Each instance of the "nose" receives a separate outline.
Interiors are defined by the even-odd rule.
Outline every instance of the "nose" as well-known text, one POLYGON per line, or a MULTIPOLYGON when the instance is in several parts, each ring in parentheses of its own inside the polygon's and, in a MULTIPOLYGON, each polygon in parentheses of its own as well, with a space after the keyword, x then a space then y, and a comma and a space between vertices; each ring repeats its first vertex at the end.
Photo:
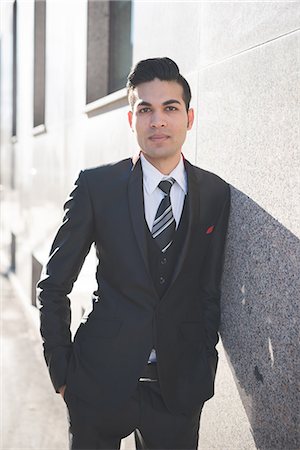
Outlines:
POLYGON ((153 114, 151 118, 151 128, 157 128, 166 127, 167 125, 166 119, 165 119, 164 115, 159 112, 157 112, 153 114))

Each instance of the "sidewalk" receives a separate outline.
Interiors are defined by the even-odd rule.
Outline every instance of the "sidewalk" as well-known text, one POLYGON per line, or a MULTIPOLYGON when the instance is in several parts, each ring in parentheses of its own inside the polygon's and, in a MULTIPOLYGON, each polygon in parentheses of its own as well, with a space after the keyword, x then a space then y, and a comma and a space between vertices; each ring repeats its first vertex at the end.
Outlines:
POLYGON ((35 327, 20 300, 15 297, 14 292, 9 281, 5 276, 1 275, 1 407, 0 446, 1 450, 12 449, 67 449, 68 445, 66 408, 62 400, 54 391, 51 385, 42 354, 41 340, 35 327))

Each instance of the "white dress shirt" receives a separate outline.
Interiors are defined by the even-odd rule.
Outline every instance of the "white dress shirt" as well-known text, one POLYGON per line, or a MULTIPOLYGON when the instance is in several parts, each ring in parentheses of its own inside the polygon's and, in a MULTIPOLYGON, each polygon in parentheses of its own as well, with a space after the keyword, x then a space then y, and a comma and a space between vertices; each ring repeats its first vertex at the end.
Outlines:
POLYGON ((171 177, 176 181, 172 187, 170 193, 170 197, 173 214, 176 224, 177 229, 181 217, 185 196, 187 193, 187 178, 184 166, 183 159, 181 158, 178 164, 172 172, 168 175, 163 174, 150 163, 147 160, 141 152, 141 162, 143 174, 143 191, 144 197, 145 219, 151 232, 156 213, 159 205, 164 196, 164 194, 158 186, 159 183, 163 180, 171 177))
MULTIPOLYGON (((158 185, 162 180, 172 177, 176 181, 173 185, 170 192, 170 197, 173 214, 176 224, 177 229, 182 213, 185 196, 187 193, 187 179, 186 172, 184 167, 183 158, 181 158, 178 164, 172 172, 167 176, 163 174, 150 163, 146 159, 141 152, 141 161, 143 176, 143 186, 145 218, 150 231, 151 231, 157 210, 161 201, 164 197, 164 194, 158 185)), ((156 362, 156 352, 153 348, 149 356, 148 363, 156 362)))

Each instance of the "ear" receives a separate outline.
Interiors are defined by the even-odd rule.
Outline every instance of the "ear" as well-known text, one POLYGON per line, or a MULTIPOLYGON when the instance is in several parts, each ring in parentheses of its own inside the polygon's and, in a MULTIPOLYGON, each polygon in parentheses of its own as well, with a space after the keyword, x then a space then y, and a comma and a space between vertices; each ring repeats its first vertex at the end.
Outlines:
POLYGON ((133 115, 132 111, 128 111, 128 120, 130 128, 132 129, 132 123, 133 115))
POLYGON ((190 108, 187 113, 188 117, 187 130, 190 130, 192 128, 194 120, 194 109, 192 108, 190 108))

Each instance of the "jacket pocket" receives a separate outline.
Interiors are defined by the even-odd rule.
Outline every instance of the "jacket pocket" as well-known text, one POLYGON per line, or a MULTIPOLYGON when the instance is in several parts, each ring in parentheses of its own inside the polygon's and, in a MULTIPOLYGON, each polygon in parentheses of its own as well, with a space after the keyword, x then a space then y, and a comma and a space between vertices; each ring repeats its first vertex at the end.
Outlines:
POLYGON ((83 324, 81 324, 81 336, 87 338, 91 337, 104 338, 112 338, 118 335, 122 325, 122 321, 117 320, 113 320, 99 319, 93 317, 83 324))
POLYGON ((184 338, 185 339, 191 341, 198 341, 198 342, 203 340, 203 326, 202 322, 182 322, 180 325, 180 329, 181 333, 184 338))

